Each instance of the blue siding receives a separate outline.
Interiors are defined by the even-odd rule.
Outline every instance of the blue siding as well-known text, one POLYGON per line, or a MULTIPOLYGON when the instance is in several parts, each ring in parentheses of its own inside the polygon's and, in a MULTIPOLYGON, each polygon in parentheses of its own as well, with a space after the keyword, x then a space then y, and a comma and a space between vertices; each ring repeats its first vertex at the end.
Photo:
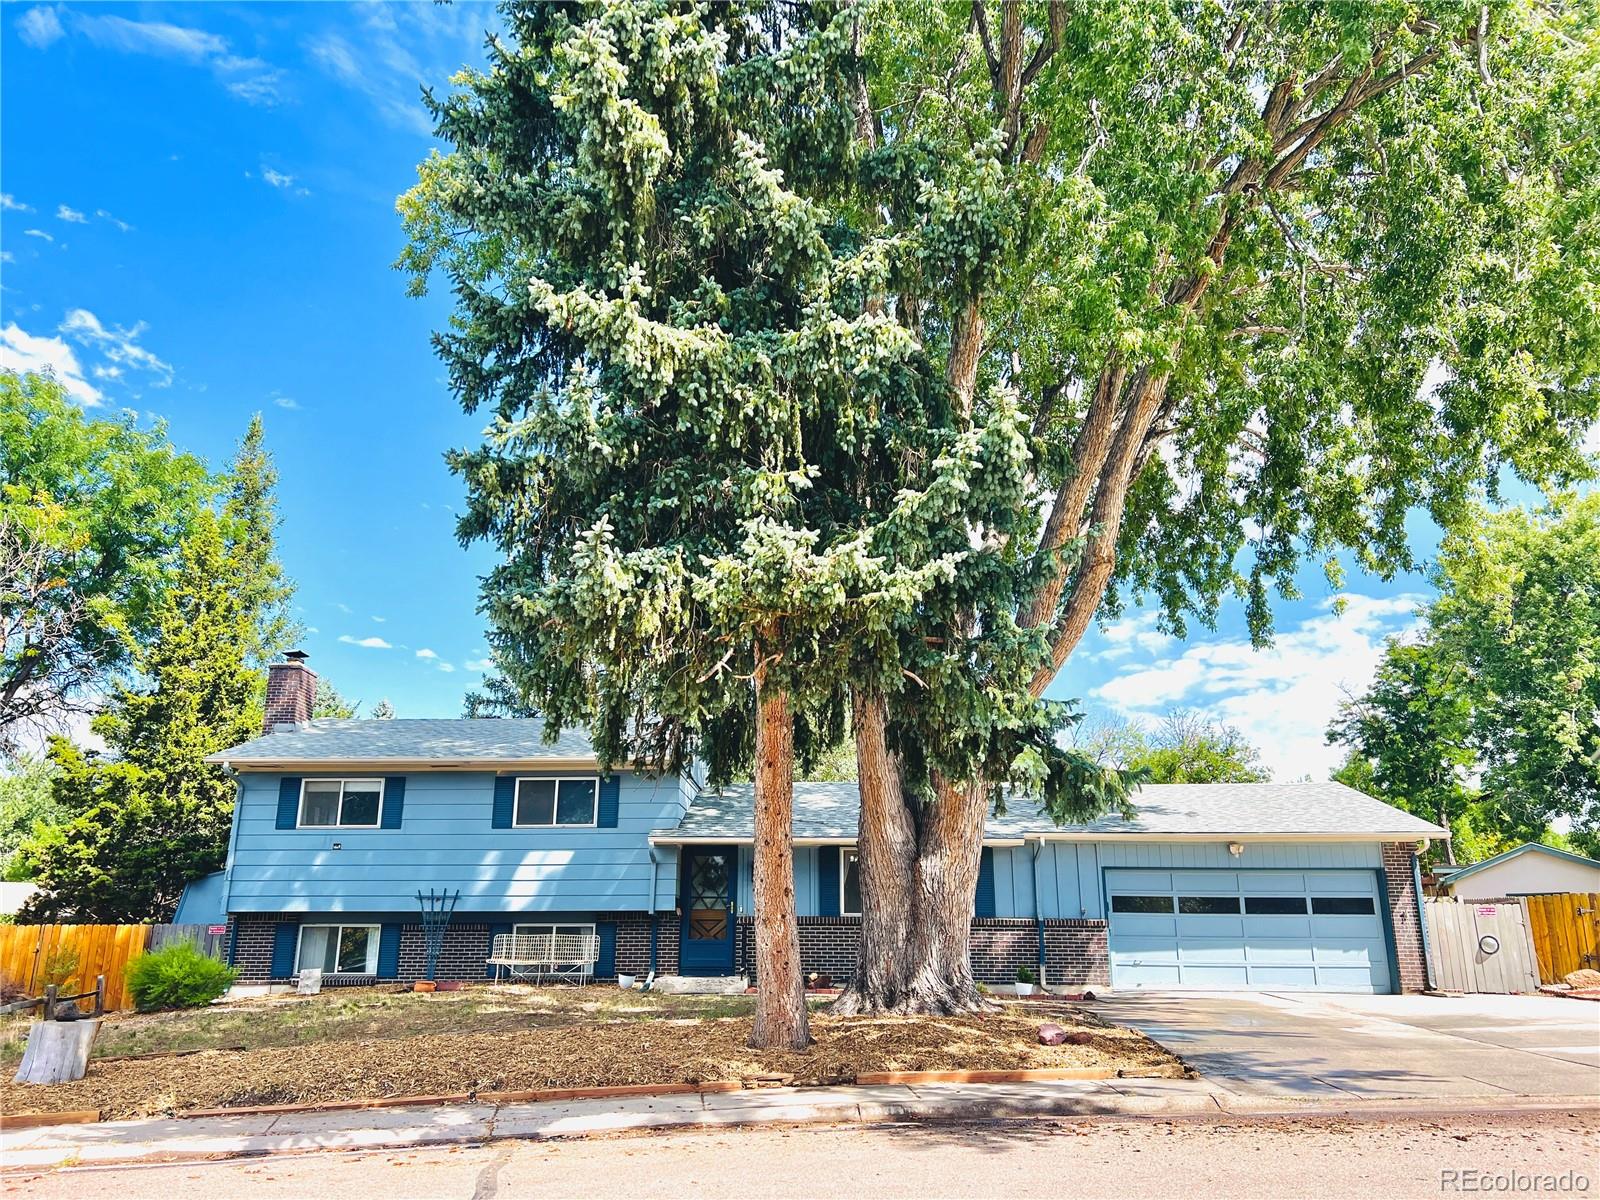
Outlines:
POLYGON ((226 919, 223 905, 224 885, 224 872, 217 871, 187 884, 181 895, 172 921, 177 924, 222 924, 226 919))
POLYGON ((671 909, 676 887, 676 856, 667 848, 659 849, 653 862, 648 833, 674 825, 683 811, 679 780, 621 773, 618 786, 618 818, 616 828, 494 829, 495 780, 491 773, 416 773, 407 778, 402 829, 278 829, 279 775, 244 774, 228 908, 234 912, 410 912, 419 886, 461 890, 460 913, 614 912, 651 910, 653 879, 655 905, 671 909))

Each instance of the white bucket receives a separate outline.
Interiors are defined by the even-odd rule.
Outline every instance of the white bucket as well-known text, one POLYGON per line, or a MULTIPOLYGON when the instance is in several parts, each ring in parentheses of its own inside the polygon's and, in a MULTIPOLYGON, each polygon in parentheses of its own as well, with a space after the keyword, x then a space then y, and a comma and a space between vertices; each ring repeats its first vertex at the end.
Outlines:
POLYGON ((636 976, 629 974, 618 974, 617 979, 618 988, 626 990, 633 989, 636 981, 636 976))

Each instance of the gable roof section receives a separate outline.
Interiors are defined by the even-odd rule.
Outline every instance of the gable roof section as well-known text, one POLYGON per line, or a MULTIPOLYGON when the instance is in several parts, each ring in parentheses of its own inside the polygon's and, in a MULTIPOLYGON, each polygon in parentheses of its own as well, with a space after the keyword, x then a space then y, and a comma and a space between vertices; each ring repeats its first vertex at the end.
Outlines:
POLYGON ((319 719, 263 736, 209 756, 206 762, 225 763, 242 770, 339 765, 392 765, 426 769, 449 769, 550 764, 587 764, 595 762, 594 748, 585 730, 567 728, 553 742, 547 741, 542 719, 319 719))
POLYGON ((1434 873, 1442 884, 1451 885, 1467 877, 1529 852, 1538 852, 1576 864, 1600 869, 1600 861, 1567 851, 1537 843, 1525 843, 1478 863, 1456 868, 1436 868, 1434 873))
MULTIPOLYGON (((1033 802, 1013 802, 1002 817, 989 814, 984 841, 994 844, 1041 838, 1112 839, 1123 837, 1214 838, 1229 837, 1322 840, 1411 840, 1449 836, 1445 830, 1339 783, 1331 782, 1145 785, 1132 796, 1134 815, 1131 821, 1115 813, 1087 823, 1059 826, 1033 802)), ((699 794, 678 826, 653 833, 655 842, 750 841, 753 836, 753 785, 745 784, 699 794)), ((797 842, 855 842, 858 825, 859 794, 856 783, 795 783, 794 837, 797 842)))

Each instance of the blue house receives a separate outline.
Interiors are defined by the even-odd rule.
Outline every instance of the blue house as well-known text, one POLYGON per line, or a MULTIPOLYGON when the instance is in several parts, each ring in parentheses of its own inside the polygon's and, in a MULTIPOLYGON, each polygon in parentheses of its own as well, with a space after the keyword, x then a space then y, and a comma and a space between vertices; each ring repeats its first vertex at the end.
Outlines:
MULTIPOLYGON (((191 886, 180 909, 193 919, 226 921, 230 956, 247 982, 290 981, 303 969, 320 968, 329 983, 416 979, 426 962, 418 893, 459 893, 438 964, 438 978, 484 979, 495 934, 594 933, 600 948, 594 974, 735 976, 753 963, 753 794, 749 785, 708 793, 685 777, 600 770, 588 738, 571 730, 548 743, 537 720, 310 720, 315 675, 299 660, 270 668, 267 732, 213 757, 238 778, 234 824, 225 870, 191 886)), ((1425 986, 1417 848, 1446 831, 1335 783, 1146 786, 1134 797, 1135 815, 1062 828, 1025 805, 987 824, 972 932, 972 966, 979 980, 1006 983, 1026 964, 1055 986, 1394 991, 1425 986)), ((793 831, 803 964, 840 981, 853 970, 859 941, 860 900, 855 853, 858 802, 854 784, 798 783, 793 831)))

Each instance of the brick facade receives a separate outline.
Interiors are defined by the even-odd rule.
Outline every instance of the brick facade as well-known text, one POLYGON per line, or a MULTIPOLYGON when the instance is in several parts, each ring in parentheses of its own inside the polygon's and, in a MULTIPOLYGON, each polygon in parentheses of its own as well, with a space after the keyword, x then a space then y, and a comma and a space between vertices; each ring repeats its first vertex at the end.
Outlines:
MULTIPOLYGON (((276 925, 282 920, 299 921, 298 915, 244 914, 230 918, 227 942, 232 948, 234 966, 239 966, 241 983, 273 982, 272 962, 276 925)), ((447 928, 435 976, 441 980, 484 980, 493 925, 478 917, 452 921, 447 928)), ((650 916, 641 912, 594 918, 616 926, 616 971, 645 977, 650 971, 650 916)), ((398 979, 408 981, 425 976, 426 948, 421 923, 402 923, 398 979)), ((657 974, 673 974, 678 968, 678 922, 674 913, 660 913, 657 940, 657 974)), ((327 981, 328 986, 368 984, 376 980, 371 976, 342 976, 327 981)), ((336 915, 305 916, 306 922, 331 923, 341 919, 336 915)), ((507 917, 503 923, 542 920, 538 914, 507 917)), ((380 921, 357 918, 362 923, 385 923, 380 921)))
MULTIPOLYGON (((1108 986, 1107 928, 1103 921, 1046 919, 1044 923, 1047 982, 1053 986, 1108 986)), ((971 931, 971 958, 975 980, 991 985, 1014 983, 1018 968, 1025 965, 1037 970, 1039 925, 1031 919, 974 919, 971 931)), ((854 974, 860 946, 860 918, 851 917, 798 917, 802 971, 826 974, 839 986, 854 974)), ((735 967, 738 972, 754 976, 753 916, 740 916, 736 926, 735 967)))
POLYGON ((311 719, 317 681, 317 675, 301 661, 292 661, 269 663, 267 688, 263 719, 263 734, 271 734, 278 723, 304 723, 311 719))
POLYGON ((1422 991, 1427 985, 1426 962, 1414 869, 1415 844, 1411 842, 1382 844, 1382 862, 1399 974, 1399 990, 1406 992, 1422 991))

